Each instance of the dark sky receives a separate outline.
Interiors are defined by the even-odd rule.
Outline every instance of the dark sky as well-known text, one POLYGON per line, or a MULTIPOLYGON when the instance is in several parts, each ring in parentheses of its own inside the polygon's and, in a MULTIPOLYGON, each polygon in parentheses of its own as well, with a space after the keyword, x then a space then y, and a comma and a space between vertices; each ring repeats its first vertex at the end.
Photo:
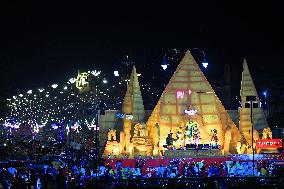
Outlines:
MULTIPOLYGON (((283 83, 284 59, 283 32, 283 11, 280 5, 274 4, 251 4, 241 3, 224 5, 202 1, 198 3, 168 3, 162 2, 145 4, 133 3, 110 2, 102 4, 85 4, 80 1, 73 3, 69 1, 62 3, 55 3, 11 5, 1 7, 0 52, 1 103, 10 95, 19 93, 28 89, 42 86, 59 81, 64 81, 75 74, 78 69, 94 69, 99 68, 111 72, 114 66, 120 64, 123 57, 130 55, 135 61, 140 72, 148 73, 144 65, 149 63, 157 65, 157 71, 166 51, 173 48, 184 50, 196 47, 204 49, 212 70, 221 69, 225 62, 232 65, 234 85, 238 88, 240 83, 242 60, 246 58, 257 84, 261 88, 265 88, 269 79, 272 78, 277 82, 283 83)), ((214 73, 209 77, 214 78, 214 73)))

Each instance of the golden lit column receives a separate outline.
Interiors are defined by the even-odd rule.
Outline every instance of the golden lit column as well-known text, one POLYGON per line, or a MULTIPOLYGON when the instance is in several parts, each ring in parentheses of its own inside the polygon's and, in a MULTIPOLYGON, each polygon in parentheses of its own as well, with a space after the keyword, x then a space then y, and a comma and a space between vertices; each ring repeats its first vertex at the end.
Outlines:
POLYGON ((132 124, 140 123, 144 121, 145 112, 141 93, 137 74, 135 66, 133 66, 132 72, 127 86, 127 90, 124 99, 122 107, 122 112, 126 115, 131 115, 134 117, 131 119, 127 119, 127 117, 123 119, 123 131, 120 135, 122 140, 120 141, 121 143, 121 148, 125 148, 126 153, 132 153, 131 150, 131 142, 130 144, 131 137, 131 133, 130 135, 132 124))
MULTIPOLYGON (((132 122, 131 120, 123 118, 123 126, 124 138, 124 142, 123 142, 125 146, 124 145, 126 152, 129 152, 130 140, 130 134, 132 122)), ((131 114, 132 112, 132 105, 131 94, 130 94, 127 92, 124 100, 122 109, 123 113, 127 114, 131 114)))

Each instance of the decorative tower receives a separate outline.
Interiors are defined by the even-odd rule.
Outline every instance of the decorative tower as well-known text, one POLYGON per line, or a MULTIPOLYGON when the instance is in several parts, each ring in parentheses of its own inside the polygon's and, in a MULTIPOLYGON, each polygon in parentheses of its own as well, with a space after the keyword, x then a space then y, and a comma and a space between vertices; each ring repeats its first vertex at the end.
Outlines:
POLYGON ((211 130, 216 129, 217 131, 218 142, 225 154, 236 150, 235 147, 240 138, 240 134, 237 128, 227 113, 224 107, 217 96, 201 70, 193 58, 189 51, 187 51, 183 59, 175 71, 147 122, 147 128, 149 131, 149 135, 154 141, 158 139, 158 143, 154 142, 154 155, 158 154, 157 149, 164 150, 163 146, 166 145, 166 139, 170 131, 174 133, 174 137, 180 127, 184 131, 188 122, 192 121, 198 123, 200 134, 200 144, 210 144, 211 140, 211 130))
POLYGON ((239 111, 240 116, 239 126, 244 139, 244 143, 247 147, 246 153, 252 153, 252 147, 251 149, 252 139, 252 125, 253 124, 254 131, 253 135, 254 141, 254 146, 255 148, 256 140, 260 138, 260 133, 262 133, 265 128, 269 128, 268 124, 267 123, 265 115, 262 108, 260 106, 260 100, 258 96, 257 92, 248 67, 246 60, 244 58, 241 86, 240 94, 241 98, 241 103, 242 105, 239 111), (253 105, 251 106, 248 97, 254 97, 253 105), (252 123, 251 125, 251 108, 252 108, 252 123))
POLYGON ((140 89, 139 83, 135 66, 133 66, 132 72, 130 78, 130 80, 127 86, 127 90, 124 99, 122 107, 122 111, 125 115, 125 117, 123 120, 123 130, 120 134, 120 141, 122 150, 126 153, 131 153, 131 143, 130 145, 131 132, 132 128, 135 124, 140 123, 144 121, 145 113, 142 97, 140 89))

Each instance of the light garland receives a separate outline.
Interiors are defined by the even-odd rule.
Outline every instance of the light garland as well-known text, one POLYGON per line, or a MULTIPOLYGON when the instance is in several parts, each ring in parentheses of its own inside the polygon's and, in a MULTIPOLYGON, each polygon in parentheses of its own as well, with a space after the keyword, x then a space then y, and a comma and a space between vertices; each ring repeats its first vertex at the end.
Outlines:
MULTIPOLYGON (((104 86, 99 88, 100 90, 98 94, 94 94, 92 91, 78 95, 77 90, 74 91, 77 78, 72 78, 70 79, 62 85, 58 84, 52 84, 45 88, 41 87, 36 89, 29 90, 26 92, 15 95, 7 99, 8 116, 4 119, 3 123, 5 127, 16 129, 20 128, 20 125, 24 124, 28 124, 35 133, 40 132, 40 128, 54 124, 59 125, 63 120, 65 124, 74 119, 79 121, 83 127, 86 127, 90 130, 95 127, 95 122, 94 113, 85 113, 88 112, 93 112, 92 108, 96 107, 103 111, 109 109, 120 109, 123 98, 123 95, 116 95, 116 91, 123 91, 120 89, 126 87, 125 83, 121 83, 121 81, 117 81, 116 84, 112 83, 108 78, 107 83, 103 83, 103 80, 107 77, 97 70, 89 71, 86 74, 95 76, 96 79, 101 81, 100 84, 104 86)), ((158 93, 146 84, 141 84, 146 88, 145 93, 153 94, 158 93)), ((133 120, 133 115, 123 115, 124 119, 133 120)))

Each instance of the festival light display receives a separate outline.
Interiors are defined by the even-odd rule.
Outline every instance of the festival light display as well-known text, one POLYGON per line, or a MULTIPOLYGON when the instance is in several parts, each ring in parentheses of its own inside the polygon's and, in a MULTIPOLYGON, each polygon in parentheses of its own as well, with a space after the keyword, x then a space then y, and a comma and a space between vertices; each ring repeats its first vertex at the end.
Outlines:
POLYGON ((78 74, 76 81, 76 86, 78 89, 82 89, 84 86, 88 84, 88 82, 89 74, 85 72, 83 73, 78 74))
MULTIPOLYGON (((96 111, 94 109, 99 105, 99 110, 116 109, 121 105, 122 97, 113 97, 110 90, 111 86, 101 87, 97 97, 94 91, 91 90, 83 94, 79 94, 77 89, 79 89, 88 82, 86 76, 94 75, 97 79, 102 81, 102 78, 98 77, 102 71, 98 71, 90 71, 79 74, 77 78, 72 78, 64 84, 53 84, 46 88, 41 88, 33 90, 29 90, 25 93, 20 94, 11 98, 7 99, 7 105, 9 113, 4 122, 4 126, 14 129, 18 129, 21 124, 29 124, 33 133, 38 133, 40 128, 48 125, 57 130, 60 125, 66 125, 75 121, 77 123, 88 128, 89 130, 94 127, 96 111), (113 100, 109 100, 111 95, 113 100)), ((81 131, 74 127, 72 130, 81 131)), ((115 85, 112 86, 114 89, 115 85)))
MULTIPOLYGON (((98 70, 79 73, 77 77, 73 77, 63 83, 53 83, 46 87, 42 87, 35 89, 31 89, 11 97, 7 99, 7 108, 9 113, 8 116, 3 119, 3 125, 7 128, 11 128, 11 130, 19 129, 20 125, 25 124, 30 125, 31 129, 36 133, 40 131, 42 127, 49 126, 55 130, 61 128, 61 126, 76 121, 89 130, 95 130, 95 114, 98 113, 94 110, 96 106, 102 111, 109 110, 120 109, 122 104, 123 96, 116 94, 125 90, 127 81, 123 82, 120 80, 113 81, 104 73, 98 70), (78 92, 86 85, 95 85, 94 79, 95 80, 99 81, 99 90, 98 94, 95 94, 95 90, 90 90, 83 93, 78 92)), ((159 96, 155 90, 146 83, 141 85, 145 95, 159 96)), ((127 120, 132 120, 133 116, 130 114, 124 114, 123 117, 127 120)))

